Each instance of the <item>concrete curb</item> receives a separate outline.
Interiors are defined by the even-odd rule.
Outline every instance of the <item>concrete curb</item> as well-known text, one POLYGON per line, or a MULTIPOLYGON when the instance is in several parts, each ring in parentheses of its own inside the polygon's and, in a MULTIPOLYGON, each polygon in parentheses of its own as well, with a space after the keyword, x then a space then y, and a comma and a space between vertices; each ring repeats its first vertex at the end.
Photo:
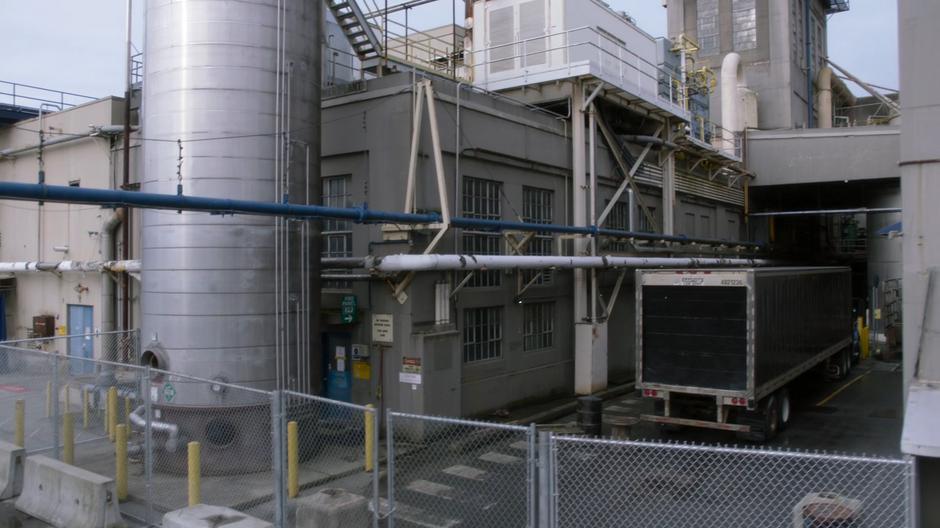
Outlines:
MULTIPOLYGON (((542 423, 551 421, 572 413, 577 409, 577 401, 573 400, 550 409, 538 412, 529 416, 507 422, 508 424, 527 425, 533 423, 542 423)), ((605 401, 631 392, 635 389, 635 380, 627 383, 615 386, 593 394, 605 401)))

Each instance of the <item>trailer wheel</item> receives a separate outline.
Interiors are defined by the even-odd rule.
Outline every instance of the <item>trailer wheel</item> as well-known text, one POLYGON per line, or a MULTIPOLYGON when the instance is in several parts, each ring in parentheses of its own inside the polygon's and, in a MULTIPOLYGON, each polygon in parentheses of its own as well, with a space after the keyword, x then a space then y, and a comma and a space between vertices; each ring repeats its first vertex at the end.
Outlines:
POLYGON ((784 431, 789 424, 791 416, 791 403, 789 391, 785 386, 777 392, 779 403, 779 416, 778 431, 784 431))
POLYGON ((759 410, 747 412, 742 414, 739 423, 751 426, 751 431, 747 433, 738 433, 740 439, 758 443, 763 443, 768 442, 775 438, 780 429, 780 424, 781 410, 779 401, 776 395, 771 395, 764 400, 759 410))

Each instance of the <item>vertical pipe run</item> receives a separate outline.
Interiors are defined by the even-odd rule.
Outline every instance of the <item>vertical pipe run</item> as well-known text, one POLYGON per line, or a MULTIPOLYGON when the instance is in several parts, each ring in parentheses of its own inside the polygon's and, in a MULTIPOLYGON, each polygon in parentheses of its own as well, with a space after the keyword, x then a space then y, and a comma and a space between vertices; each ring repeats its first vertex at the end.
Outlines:
MULTIPOLYGON (((130 182, 130 158, 131 112, 130 108, 132 95, 132 22, 133 0, 126 0, 126 6, 125 81, 124 128, 122 136, 123 144, 123 181, 122 190, 128 190, 130 182)), ((130 314, 130 278, 127 273, 121 276, 122 284, 122 329, 126 331, 131 329, 130 314)), ((124 260, 129 260, 131 256, 130 249, 130 227, 131 217, 129 208, 124 207, 123 212, 124 223, 122 235, 122 251, 124 260)), ((102 277, 102 281, 108 281, 109 277, 102 277)))
POLYGON ((298 470, 299 460, 298 437, 298 423, 295 421, 289 421, 287 425, 288 485, 288 498, 296 498, 299 492, 299 477, 298 470))
POLYGON ((21 399, 15 401, 15 423, 14 444, 20 447, 25 447, 25 400, 21 399))
POLYGON ((46 383, 45 398, 45 417, 49 419, 52 415, 52 382, 50 381, 46 383))
POLYGON ((364 421, 364 436, 365 454, 364 452, 365 468, 364 468, 366 472, 372 471, 374 466, 374 426, 374 407, 371 403, 365 406, 372 411, 363 413, 364 421))
POLYGON ((63 457, 62 461, 70 465, 74 464, 74 430, 73 417, 70 412, 64 412, 62 416, 63 444, 63 457))
POLYGON ((128 461, 127 438, 127 428, 124 424, 120 424, 115 427, 116 440, 115 444, 116 472, 115 476, 117 497, 121 501, 126 500, 128 492, 128 461))
POLYGON ((190 441, 187 446, 188 464, 188 506, 194 506, 201 502, 200 484, 201 478, 200 470, 201 466, 200 461, 200 443, 195 441, 190 441))
MULTIPOLYGON (((592 101, 589 110, 589 170, 590 174, 589 215, 589 219, 590 225, 597 225, 596 207, 597 193, 596 158, 596 125, 595 106, 592 101)), ((590 278, 590 317, 592 323, 597 323, 597 318, 596 308, 597 306, 597 277, 596 270, 591 269, 590 278)), ((591 247, 591 256, 597 255, 597 238, 592 236, 590 241, 591 247)))
POLYGON ((115 442, 115 438, 117 422, 117 408, 118 404, 117 391, 116 387, 113 386, 109 388, 107 396, 107 433, 111 442, 115 442))

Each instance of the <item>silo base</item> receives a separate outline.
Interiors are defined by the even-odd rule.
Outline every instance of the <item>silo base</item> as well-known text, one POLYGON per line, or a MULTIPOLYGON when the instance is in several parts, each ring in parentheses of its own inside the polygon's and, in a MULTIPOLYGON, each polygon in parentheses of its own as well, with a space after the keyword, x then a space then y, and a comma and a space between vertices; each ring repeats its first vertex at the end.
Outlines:
POLYGON ((156 471, 174 474, 185 474, 187 470, 187 443, 193 441, 201 443, 201 460, 202 474, 208 476, 243 474, 272 470, 271 410, 269 405, 253 405, 249 406, 205 407, 173 406, 154 406, 155 411, 159 410, 159 420, 175 424, 179 427, 179 447, 172 453, 161 447, 154 452, 154 467, 156 471))

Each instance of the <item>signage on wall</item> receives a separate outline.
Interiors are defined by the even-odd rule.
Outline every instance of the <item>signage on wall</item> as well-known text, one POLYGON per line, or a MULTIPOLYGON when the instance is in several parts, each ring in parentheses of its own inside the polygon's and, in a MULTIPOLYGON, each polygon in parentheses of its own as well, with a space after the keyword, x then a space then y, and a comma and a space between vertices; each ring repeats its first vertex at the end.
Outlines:
POLYGON ((352 295, 346 295, 342 297, 341 304, 341 322, 344 324, 351 324, 357 322, 358 318, 358 301, 356 296, 352 295))
POLYGON ((422 383, 422 369, 421 358, 409 357, 403 357, 401 370, 399 374, 399 379, 401 383, 407 383, 417 385, 422 383))
POLYGON ((372 315, 372 341, 377 343, 388 344, 392 344, 394 339, 393 334, 393 314, 380 314, 376 313, 372 315))

